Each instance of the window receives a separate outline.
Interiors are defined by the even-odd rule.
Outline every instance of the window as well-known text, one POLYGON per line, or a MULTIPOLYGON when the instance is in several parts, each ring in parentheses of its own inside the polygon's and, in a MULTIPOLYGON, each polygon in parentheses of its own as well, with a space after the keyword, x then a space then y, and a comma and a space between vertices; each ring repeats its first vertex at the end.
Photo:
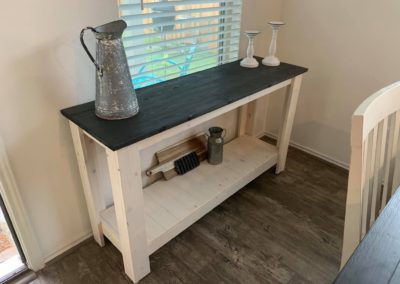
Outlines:
MULTIPOLYGON (((21 246, 18 240, 14 229, 11 223, 11 219, 6 210, 4 202, 0 194, 0 283, 4 283, 6 280, 10 280, 14 275, 26 269, 26 261, 22 251, 21 246)), ((3 185, 0 181, 0 187, 3 185)))
POLYGON ((241 0, 177 0, 173 1, 163 0, 144 0, 142 11, 141 0, 120 0, 120 17, 127 22, 128 27, 124 33, 123 40, 134 85, 138 88, 182 76, 233 61, 238 59, 241 10, 242 5, 241 0))

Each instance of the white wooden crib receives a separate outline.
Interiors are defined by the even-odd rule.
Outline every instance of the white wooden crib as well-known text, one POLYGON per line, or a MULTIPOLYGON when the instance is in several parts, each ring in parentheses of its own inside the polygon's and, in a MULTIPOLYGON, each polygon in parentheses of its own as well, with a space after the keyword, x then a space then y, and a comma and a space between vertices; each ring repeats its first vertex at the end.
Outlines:
POLYGON ((400 118, 400 81, 379 91, 368 98, 359 106, 353 115, 352 119, 351 142, 351 157, 347 196, 344 235, 342 252, 341 267, 343 267, 359 243, 371 227, 393 194, 400 184, 400 145, 399 140, 400 118))

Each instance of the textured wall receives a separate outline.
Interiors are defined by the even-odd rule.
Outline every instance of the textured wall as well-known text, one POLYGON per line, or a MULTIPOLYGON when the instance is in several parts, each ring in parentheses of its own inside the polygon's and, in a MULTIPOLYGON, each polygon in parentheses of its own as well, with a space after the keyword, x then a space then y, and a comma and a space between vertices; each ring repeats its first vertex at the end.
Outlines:
POLYGON ((67 122, 58 114, 61 108, 94 99, 94 85, 93 68, 79 43, 79 33, 81 28, 88 25, 97 25, 117 18, 117 6, 114 0, 44 0, 36 1, 22 0, 20 1, 9 1, 1 7, 0 24, 3 28, 1 32, 0 59, 0 79, 1 85, 0 100, 0 134, 4 139, 14 172, 21 191, 22 197, 33 224, 43 255, 50 257, 89 234, 90 230, 87 213, 67 122))
MULTIPOLYGON (((344 165, 348 164, 350 151, 350 123, 351 115, 359 104, 371 94, 384 86, 400 79, 400 39, 398 35, 400 3, 395 0, 384 0, 380 1, 366 0, 347 1, 343 0, 332 1, 324 0, 284 0, 283 17, 287 24, 282 30, 279 40, 279 56, 285 61, 309 67, 310 71, 305 77, 298 108, 292 140, 297 143, 338 163, 344 165)), ((270 105, 268 117, 268 131, 276 133, 280 116, 280 100, 277 96, 270 100, 270 105)))

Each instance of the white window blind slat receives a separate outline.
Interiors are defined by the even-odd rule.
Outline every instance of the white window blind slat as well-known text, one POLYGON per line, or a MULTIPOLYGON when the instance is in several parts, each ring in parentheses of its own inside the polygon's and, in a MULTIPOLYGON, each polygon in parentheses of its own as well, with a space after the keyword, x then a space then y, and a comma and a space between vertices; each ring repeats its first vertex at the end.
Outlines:
MULTIPOLYGON (((180 70, 184 68, 188 63, 186 62, 185 62, 178 64, 172 64, 167 61, 164 67, 161 67, 157 69, 154 69, 150 71, 146 71, 139 73, 142 75, 147 75, 151 74, 155 72, 160 72, 167 71, 171 69, 180 70)), ((201 61, 206 61, 204 60, 210 59, 215 57, 215 55, 207 55, 209 56, 205 56, 198 59, 193 59, 190 63, 201 63, 201 61)), ((232 53, 232 55, 238 51, 236 50, 234 51, 230 53, 232 53)))
POLYGON ((147 24, 138 24, 130 23, 127 21, 128 22, 128 26, 126 30, 129 34, 130 31, 141 31, 144 29, 146 29, 164 27, 179 25, 190 24, 199 24, 203 22, 208 23, 210 23, 221 20, 224 21, 236 19, 236 20, 240 19, 241 15, 240 13, 234 13, 234 14, 219 16, 209 16, 192 18, 172 20, 164 20, 157 23, 147 24))
MULTIPOLYGON (((145 1, 145 7, 148 8, 154 9, 155 8, 160 8, 169 7, 172 3, 176 5, 176 6, 183 5, 209 4, 216 4, 214 3, 223 4, 242 4, 242 0, 180 0, 176 1, 145 1)), ((137 1, 133 0, 134 1, 121 0, 120 3, 119 7, 121 11, 125 11, 129 12, 135 9, 141 9, 141 3, 137 1)))
POLYGON ((120 17, 126 21, 128 26, 124 34, 123 40, 134 85, 139 88, 209 68, 238 59, 238 47, 239 43, 242 0, 153 0, 144 0, 144 10, 141 9, 141 0, 120 0, 120 17))
POLYGON ((241 8, 241 5, 231 5, 233 6, 224 7, 226 6, 220 7, 205 8, 191 9, 190 8, 172 12, 168 12, 158 13, 160 12, 153 13, 155 12, 146 13, 138 15, 125 15, 124 18, 127 21, 134 20, 134 21, 142 19, 143 20, 148 19, 152 19, 169 17, 173 17, 189 15, 196 13, 203 13, 219 11, 235 11, 236 13, 240 12, 241 8))
POLYGON ((184 42, 182 41, 194 40, 198 40, 204 42, 208 41, 206 39, 224 36, 231 34, 228 36, 239 36, 240 34, 240 28, 236 28, 238 29, 232 29, 228 31, 216 32, 207 33, 190 36, 183 37, 179 37, 176 39, 167 40, 163 40, 161 39, 151 43, 147 43, 136 45, 134 44, 124 43, 125 49, 127 53, 132 51, 133 52, 137 51, 138 50, 142 50, 157 47, 162 47, 166 45, 169 45, 179 43, 177 44, 184 42))
MULTIPOLYGON (((159 77, 155 78, 148 76, 151 78, 148 78, 145 80, 141 82, 142 87, 149 86, 155 83, 161 82, 165 80, 161 80, 160 79, 159 77)), ((208 64, 204 64, 193 68, 192 73, 205 70, 210 68, 208 64)), ((165 79, 166 80, 175 79, 173 78, 181 77, 181 72, 179 71, 177 71, 166 76, 165 79)), ((225 64, 233 61, 235 60, 224 60, 226 61, 222 61, 221 64, 225 64)))
MULTIPOLYGON (((164 54, 167 56, 172 53, 178 51, 188 52, 187 51, 183 49, 188 49, 192 47, 193 46, 188 45, 184 47, 182 46, 155 51, 150 51, 135 55, 129 55, 127 52, 127 57, 128 61, 134 60, 140 58, 157 55, 161 56, 164 54)), ((202 48, 206 47, 211 44, 217 45, 226 43, 227 41, 231 41, 233 47, 237 46, 239 44, 239 40, 223 39, 221 40, 213 40, 202 43, 197 43, 195 46, 198 48, 202 48)))
MULTIPOLYGON (((223 51, 224 47, 217 47, 215 48, 211 48, 201 51, 197 52, 196 55, 201 56, 206 56, 205 53, 213 52, 217 52, 219 55, 223 51)), ((135 61, 130 61, 134 63, 130 64, 129 63, 129 68, 133 68, 140 69, 144 67, 149 64, 148 62, 142 63, 138 63, 135 61)), ((151 65, 153 63, 157 63, 164 62, 165 60, 165 58, 159 58, 151 61, 151 65)), ((179 55, 171 56, 168 57, 168 60, 175 60, 182 57, 182 56, 180 53, 179 55)), ((238 48, 236 48, 232 50, 232 53, 233 55, 238 52, 238 48)))
MULTIPOLYGON (((216 24, 207 24, 200 26, 185 28, 178 29, 171 31, 166 31, 162 34, 166 36, 169 35, 180 35, 186 33, 197 33, 215 28, 218 29, 226 28, 231 29, 240 29, 240 20, 236 21, 232 21, 228 23, 216 24)), ((154 33, 150 33, 130 36, 124 36, 124 44, 129 44, 129 41, 134 40, 142 40, 152 38, 160 33, 154 32, 154 33)))

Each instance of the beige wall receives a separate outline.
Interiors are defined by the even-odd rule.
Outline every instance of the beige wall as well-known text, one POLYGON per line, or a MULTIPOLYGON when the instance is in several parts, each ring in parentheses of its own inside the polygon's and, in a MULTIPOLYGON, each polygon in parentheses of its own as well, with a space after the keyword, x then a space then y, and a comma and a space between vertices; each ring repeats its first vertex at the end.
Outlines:
MULTIPOLYGON (((310 71, 305 77, 298 108, 292 141, 341 164, 347 164, 349 160, 350 124, 351 114, 364 99, 377 90, 386 85, 400 79, 400 39, 399 35, 400 17, 400 2, 396 0, 357 0, 353 1, 341 0, 334 1, 324 0, 284 0, 283 16, 287 24, 282 30, 279 40, 279 56, 285 61, 309 67, 310 71)), ((279 100, 277 96, 271 101, 268 116, 268 130, 275 133, 279 119, 279 100)))
MULTIPOLYGON (((79 43, 79 33, 81 28, 88 25, 97 25, 117 18, 117 0, 44 0, 36 1, 22 0, 20 1, 8 1, 2 8, 0 14, 1 37, 0 54, 0 82, 2 86, 0 96, 0 134, 4 139, 23 199, 44 255, 48 259, 89 235, 91 231, 68 126, 66 121, 58 112, 62 108, 94 99, 94 85, 93 68, 79 43)), ((280 18, 281 2, 277 0, 244 0, 243 29, 267 29, 265 21, 280 18)), ((263 55, 266 51, 267 32, 257 40, 256 47, 263 55)), ((221 124, 231 129, 235 121, 234 113, 229 113, 221 124)))
MULTIPOLYGON (((272 35, 272 31, 268 24, 269 21, 278 20, 282 20, 282 10, 283 4, 282 0, 243 0, 243 4, 241 28, 242 31, 240 43, 240 58, 245 58, 248 44, 248 38, 242 33, 246 30, 258 30, 262 33, 256 36, 254 46, 256 56, 265 57, 268 51, 270 40, 272 35)), ((259 136, 264 134, 266 126, 266 113, 263 111, 268 108, 269 98, 262 98, 257 105, 256 111, 258 113, 254 128, 254 135, 259 136)))
POLYGON ((44 255, 50 257, 59 251, 89 234, 90 230, 85 203, 81 188, 80 181, 67 122, 58 114, 61 108, 93 99, 94 89, 93 69, 79 44, 79 33, 81 28, 87 25, 95 25, 115 19, 117 15, 117 8, 114 0, 42 0, 38 1, 22 0, 3 3, 0 14, 1 37, 0 52, 0 80, 1 84, 0 101, 0 134, 4 139, 23 199, 44 255))
POLYGON ((244 57, 246 54, 247 44, 248 42, 246 37, 243 33, 243 31, 248 30, 258 30, 263 32, 256 37, 254 46, 256 55, 263 57, 267 54, 268 45, 272 34, 271 30, 268 25, 268 22, 274 20, 278 20, 282 18, 282 0, 243 0, 242 20, 241 25, 242 32, 240 46, 240 57, 244 57))

